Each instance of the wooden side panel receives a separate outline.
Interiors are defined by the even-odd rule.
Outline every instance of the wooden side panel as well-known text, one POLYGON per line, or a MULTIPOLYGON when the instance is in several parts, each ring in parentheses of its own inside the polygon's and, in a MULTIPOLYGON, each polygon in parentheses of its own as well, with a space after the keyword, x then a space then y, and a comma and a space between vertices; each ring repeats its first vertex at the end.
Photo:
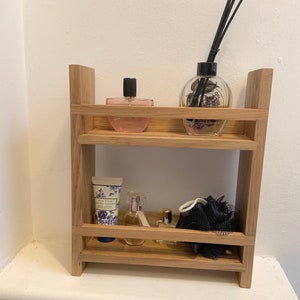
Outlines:
MULTIPOLYGON (((246 235, 255 236, 256 232, 261 182, 266 134, 267 128, 267 120, 258 120, 255 122, 246 122, 245 127, 245 133, 257 142, 257 148, 253 151, 240 151, 240 157, 238 179, 236 204, 241 214, 242 224, 242 230, 246 235)), ((246 108, 256 108, 269 110, 272 83, 273 69, 261 69, 249 73, 247 83, 245 105, 246 108)), ((254 246, 242 247, 241 256, 242 261, 246 266, 246 271, 239 273, 240 287, 250 287, 251 283, 253 264, 254 250, 254 246)))
MULTIPOLYGON (((91 188, 91 178, 95 173, 95 145, 80 145, 77 141, 78 135, 85 133, 92 129, 93 123, 92 117, 89 116, 71 115, 71 148, 72 170, 72 226, 79 226, 85 223, 91 223, 91 197, 92 193, 91 188)), ((77 65, 70 65, 69 68, 70 92, 70 104, 95 104, 95 84, 94 71, 93 69, 77 65)), ((79 260, 79 256, 84 247, 85 239, 81 236, 73 232, 72 237, 72 275, 81 275, 85 265, 79 260)))

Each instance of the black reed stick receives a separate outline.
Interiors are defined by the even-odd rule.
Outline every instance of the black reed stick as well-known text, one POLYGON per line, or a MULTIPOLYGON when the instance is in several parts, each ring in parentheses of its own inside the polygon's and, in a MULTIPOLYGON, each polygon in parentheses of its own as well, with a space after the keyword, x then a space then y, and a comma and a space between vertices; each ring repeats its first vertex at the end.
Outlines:
MULTIPOLYGON (((231 23, 239 8, 243 1, 243 0, 239 1, 234 10, 233 11, 235 0, 227 0, 226 4, 215 35, 209 54, 206 62, 214 62, 216 56, 219 51, 220 46, 223 39, 231 23)), ((191 106, 201 106, 203 100, 199 98, 200 94, 202 99, 205 91, 207 80, 203 80, 201 79, 194 94, 191 102, 191 106)))

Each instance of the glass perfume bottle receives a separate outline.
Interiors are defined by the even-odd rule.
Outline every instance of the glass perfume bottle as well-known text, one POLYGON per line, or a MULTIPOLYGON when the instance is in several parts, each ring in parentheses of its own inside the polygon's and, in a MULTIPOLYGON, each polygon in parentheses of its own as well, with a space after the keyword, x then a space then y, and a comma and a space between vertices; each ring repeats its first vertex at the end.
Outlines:
MULTIPOLYGON (((130 202, 128 212, 125 214, 124 219, 124 224, 128 226, 142 226, 140 219, 138 215, 141 210, 142 210, 141 203, 141 196, 137 193, 133 192, 129 192, 128 194, 130 202)), ((133 239, 127 238, 129 239, 125 239, 125 241, 128 245, 132 246, 136 246, 141 245, 145 242, 143 239, 133 239)))
MULTIPOLYGON (((174 223, 172 223, 172 210, 170 209, 164 209, 162 213, 162 220, 158 220, 156 223, 157 227, 170 228, 174 228, 176 227, 174 223)), ((172 241, 156 240, 157 243, 166 243, 172 245, 176 244, 176 241, 172 241)))
MULTIPOLYGON (((202 62, 198 64, 197 75, 188 81, 184 87, 181 96, 180 105, 184 107, 191 107, 198 108, 196 107, 209 108, 227 108, 231 106, 231 91, 228 85, 221 77, 217 76, 217 64, 213 62, 202 62)), ((185 128, 188 134, 193 135, 221 135, 226 124, 226 120, 195 119, 184 119, 183 122, 185 128)))
MULTIPOLYGON (((136 98, 136 94, 137 84, 136 78, 123 78, 123 97, 115 98, 106 98, 106 105, 117 105, 138 106, 153 106, 153 100, 151 99, 136 98)), ((142 132, 146 130, 150 122, 150 118, 134 117, 124 117, 113 116, 107 118, 115 131, 122 132, 131 132, 133 133, 142 132)))

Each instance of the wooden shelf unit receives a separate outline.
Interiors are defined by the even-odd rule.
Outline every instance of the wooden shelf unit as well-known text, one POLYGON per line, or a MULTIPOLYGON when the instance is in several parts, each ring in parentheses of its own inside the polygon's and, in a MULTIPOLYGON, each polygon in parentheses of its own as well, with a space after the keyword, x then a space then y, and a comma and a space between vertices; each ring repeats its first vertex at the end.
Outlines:
POLYGON ((251 288, 251 283, 261 179, 273 73, 273 69, 260 69, 248 73, 245 103, 245 108, 209 109, 203 108, 151 107, 134 107, 95 105, 95 78, 94 69, 78 65, 69 65, 70 82, 71 144, 72 170, 72 275, 81 275, 87 262, 146 265, 183 268, 218 270, 237 272, 240 287, 251 288), (172 147, 206 149, 228 149, 240 151, 236 198, 235 204, 241 215, 241 232, 233 232, 222 236, 216 233, 181 229, 152 227, 146 228, 117 225, 111 226, 92 224, 92 193, 91 178, 95 173, 95 147, 97 145, 115 145, 172 147), (208 119, 228 119, 223 136, 191 136, 185 133, 182 122, 183 118, 208 119), (120 133, 113 130, 107 120, 107 116, 133 116, 138 117, 150 117, 151 121, 147 131, 142 133, 120 133), (192 254, 184 242, 196 242, 232 245, 234 250, 232 255, 225 255, 215 260, 192 254), (147 240, 143 246, 131 247, 127 246, 118 239, 108 244, 99 243, 92 237, 97 236, 123 238, 141 238, 147 240), (178 241, 177 246, 170 247, 152 242, 157 239, 178 241))

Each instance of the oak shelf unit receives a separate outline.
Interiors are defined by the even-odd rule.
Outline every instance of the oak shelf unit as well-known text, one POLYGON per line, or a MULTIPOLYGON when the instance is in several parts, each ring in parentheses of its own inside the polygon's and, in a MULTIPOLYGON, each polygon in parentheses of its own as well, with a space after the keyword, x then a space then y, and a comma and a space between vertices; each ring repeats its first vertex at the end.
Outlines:
MULTIPOLYGON (((219 270, 237 272, 240 287, 251 288, 251 283, 257 220, 263 160, 273 73, 273 69, 260 69, 248 73, 245 101, 245 108, 210 109, 201 108, 157 107, 132 107, 99 105, 95 104, 95 76, 94 69, 78 65, 69 65, 70 90, 72 181, 72 274, 80 276, 87 262, 146 265, 193 269, 219 270), (224 149, 240 151, 236 198, 235 204, 241 215, 241 232, 234 232, 223 235, 212 232, 167 228, 159 228, 152 226, 147 228, 118 225, 111 226, 92 224, 92 193, 91 178, 95 173, 95 145, 114 145, 170 147, 205 149, 224 149), (229 120, 222 136, 191 136, 185 133, 182 122, 183 118, 212 119, 224 119, 229 120), (142 133, 122 133, 114 131, 107 120, 107 116, 133 116, 138 117, 150 117, 151 121, 147 131, 142 133), (232 245, 232 252, 215 259, 211 259, 192 254, 185 242, 196 242, 232 245), (141 238, 147 240, 143 246, 130 247, 122 243, 122 238, 141 238), (113 243, 99 243, 94 236, 117 237, 113 243), (175 246, 154 243, 156 239, 178 241, 175 246)), ((150 223, 154 225, 155 213, 149 213, 150 223)))

